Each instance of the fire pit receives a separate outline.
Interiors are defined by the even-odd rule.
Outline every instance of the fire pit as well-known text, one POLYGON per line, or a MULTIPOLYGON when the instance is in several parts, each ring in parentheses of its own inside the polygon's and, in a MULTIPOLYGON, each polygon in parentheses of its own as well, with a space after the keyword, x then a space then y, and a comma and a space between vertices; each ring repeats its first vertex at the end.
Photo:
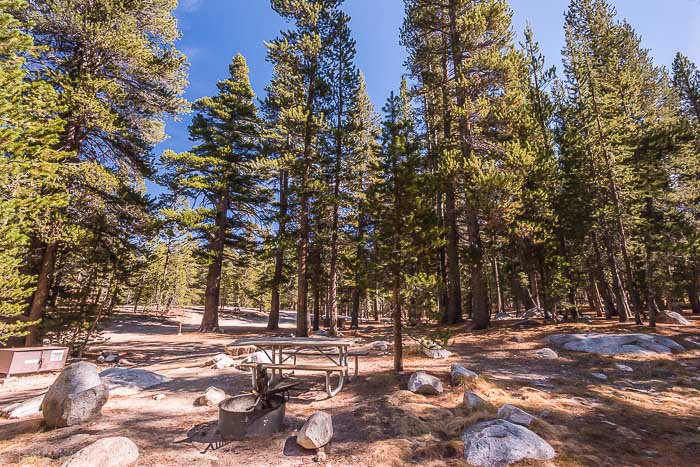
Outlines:
POLYGON ((219 415, 218 426, 221 437, 225 440, 240 440, 246 437, 267 436, 279 431, 283 423, 285 414, 285 397, 281 395, 269 395, 263 398, 253 394, 245 394, 223 400, 219 405, 219 415))

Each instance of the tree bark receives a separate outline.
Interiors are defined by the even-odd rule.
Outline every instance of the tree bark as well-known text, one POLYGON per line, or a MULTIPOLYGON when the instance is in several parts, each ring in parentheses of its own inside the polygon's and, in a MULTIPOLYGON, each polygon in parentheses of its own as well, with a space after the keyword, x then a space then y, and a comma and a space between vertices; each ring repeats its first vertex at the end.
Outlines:
POLYGON ((312 248, 311 254, 313 285, 312 283, 313 297, 313 318, 312 329, 315 331, 320 329, 321 299, 321 266, 322 268, 321 259, 321 245, 315 244, 312 248))
POLYGON ((313 127, 317 73, 317 63, 314 63, 309 74, 309 84, 306 105, 306 117, 304 133, 304 139, 300 194, 299 235, 297 253, 298 262, 297 279, 297 306, 296 337, 307 337, 309 328, 307 299, 308 291, 307 262, 309 242, 309 196, 308 189, 312 147, 313 127))
POLYGON ((287 208, 288 175, 285 170, 280 170, 279 187, 280 192, 279 197, 279 210, 277 240, 277 247, 275 253, 275 263, 273 279, 271 286, 271 307, 267 327, 268 330, 275 330, 279 329, 280 300, 280 286, 283 278, 284 258, 284 248, 287 208))
MULTIPOLYGON (((469 198, 465 202, 466 225, 469 238, 469 251, 471 263, 471 287, 472 301, 471 314, 475 329, 484 329, 489 326, 490 318, 486 280, 483 269, 483 249, 481 241, 477 213, 469 198)), ((449 0, 450 46, 454 71, 456 79, 460 79, 462 66, 461 41, 457 27, 458 16, 456 0, 449 0)), ((462 113, 458 120, 459 138, 462 155, 466 161, 471 155, 473 149, 469 143, 470 137, 466 116, 462 113)), ((463 109, 467 100, 462 88, 457 85, 456 98, 457 108, 463 109)), ((450 253, 448 248, 448 267, 450 253)), ((450 209, 446 206, 446 213, 450 209)))
POLYGON ((403 372, 402 330, 402 315, 400 293, 401 282, 400 275, 400 271, 394 271, 394 275, 392 291, 393 311, 393 323, 394 345, 394 369, 396 373, 403 372))
POLYGON ((227 191, 221 196, 217 206, 216 230, 212 244, 211 253, 213 257, 208 269, 205 293, 205 308, 199 330, 201 332, 220 332, 218 317, 220 294, 220 287, 223 262, 223 255, 228 221, 229 195, 227 191))
POLYGON ((447 230, 447 275, 448 279, 447 298, 447 324, 455 324, 463 321, 462 315, 459 256, 459 243, 458 238, 454 186, 451 181, 446 182, 445 211, 445 222, 447 230))
POLYGON ((698 271, 698 266, 696 265, 691 268, 689 276, 688 289, 689 302, 691 306, 692 312, 695 315, 700 314, 700 275, 698 271))
POLYGON ((497 256, 494 256, 493 261, 494 272, 496 291, 497 309, 497 313, 500 313, 504 311, 502 290, 501 286, 499 269, 498 260, 497 256))
MULTIPOLYGON (((43 317, 45 309, 48 299, 55 266, 56 256, 58 249, 58 241, 54 240, 45 246, 40 269, 37 281, 37 287, 32 300, 28 318, 29 322, 40 321, 43 317)), ((39 345, 39 331, 38 324, 33 324, 27 327, 28 333, 25 338, 25 346, 30 347, 39 345)))

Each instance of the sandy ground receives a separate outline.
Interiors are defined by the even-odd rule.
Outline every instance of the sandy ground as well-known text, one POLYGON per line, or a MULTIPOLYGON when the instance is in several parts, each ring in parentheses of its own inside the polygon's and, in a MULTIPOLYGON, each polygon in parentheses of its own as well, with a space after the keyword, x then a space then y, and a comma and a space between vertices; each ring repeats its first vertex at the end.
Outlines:
MULTIPOLYGON (((671 337, 689 350, 673 356, 639 357, 606 357, 559 350, 558 360, 537 359, 532 351, 550 346, 545 340, 551 334, 569 332, 650 332, 645 328, 596 320, 591 324, 571 324, 519 330, 507 319, 486 332, 468 332, 460 327, 453 328, 452 357, 439 361, 412 354, 406 356, 404 375, 394 376, 392 353, 373 352, 360 363, 360 378, 347 385, 339 395, 328 400, 318 384, 288 402, 284 431, 271 438, 230 443, 218 449, 206 450, 208 443, 194 435, 216 423, 217 408, 194 406, 194 402, 208 386, 218 386, 232 396, 250 389, 250 375, 234 369, 212 370, 202 365, 236 337, 267 335, 265 315, 249 310, 222 316, 222 334, 200 334, 195 331, 201 315, 194 309, 182 313, 183 333, 179 335, 176 320, 142 318, 126 313, 116 316, 107 326, 107 341, 92 349, 92 360, 102 349, 114 349, 139 367, 171 377, 172 381, 131 396, 110 398, 100 419, 86 425, 45 431, 39 417, 22 420, 0 420, 0 465, 60 465, 70 453, 102 437, 123 435, 134 440, 142 452, 137 465, 316 465, 315 452, 303 452, 294 446, 294 433, 316 409, 332 414, 335 434, 324 462, 330 465, 464 465, 458 436, 465 427, 481 419, 495 418, 495 410, 504 403, 511 403, 541 417, 531 428, 554 446, 558 457, 548 465, 648 465, 671 466, 700 465, 700 346, 685 339, 700 341, 700 319, 685 327, 660 325, 656 332, 671 337), (420 369, 442 378, 446 391, 440 396, 425 397, 405 391, 409 375, 420 369), (468 387, 449 386, 450 364, 459 363, 480 373, 480 378, 468 387), (461 403, 465 390, 475 390, 493 406, 478 413, 467 414, 461 403), (614 363, 623 363, 635 369, 630 373, 618 370, 614 363), (599 381, 590 372, 605 372, 609 380, 599 381), (155 394, 166 394, 165 399, 153 400, 155 394), (515 336, 523 337, 523 342, 512 341, 515 336)), ((0 407, 45 392, 56 374, 9 378, 0 385, 0 407)), ((390 340, 390 327, 372 322, 344 335, 371 341, 390 340)), ((283 313, 281 335, 292 332, 294 314, 283 313)), ((428 329, 407 329, 408 334, 420 335, 428 329)))

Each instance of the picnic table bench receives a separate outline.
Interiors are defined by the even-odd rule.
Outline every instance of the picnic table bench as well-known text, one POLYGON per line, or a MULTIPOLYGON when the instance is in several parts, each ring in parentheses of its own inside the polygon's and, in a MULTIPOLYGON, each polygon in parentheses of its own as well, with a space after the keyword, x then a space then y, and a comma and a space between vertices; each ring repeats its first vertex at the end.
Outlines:
POLYGON ((357 376, 359 367, 359 357, 368 353, 364 352, 353 352, 348 349, 353 343, 351 339, 331 338, 295 338, 278 337, 274 338, 249 338, 237 339, 229 345, 234 346, 253 346, 266 354, 272 363, 243 363, 240 368, 250 369, 253 377, 253 387, 257 386, 257 375, 259 370, 270 370, 273 378, 278 375, 280 379, 284 377, 284 371, 305 371, 325 373, 326 392, 331 397, 337 395, 343 387, 345 379, 348 378, 348 357, 354 357, 354 376, 357 376), (298 356, 311 357, 325 357, 330 362, 321 364, 315 363, 297 363, 298 356), (334 388, 331 382, 331 376, 338 373, 338 383, 334 388))

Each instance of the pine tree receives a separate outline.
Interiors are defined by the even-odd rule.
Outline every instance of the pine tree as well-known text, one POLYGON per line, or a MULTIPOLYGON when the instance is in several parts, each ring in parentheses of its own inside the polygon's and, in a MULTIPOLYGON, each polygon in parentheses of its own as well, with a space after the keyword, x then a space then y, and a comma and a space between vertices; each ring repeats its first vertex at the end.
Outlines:
POLYGON ((268 59, 277 70, 288 72, 288 77, 277 74, 276 93, 284 98, 284 106, 280 109, 282 124, 289 135, 290 143, 299 149, 297 160, 293 164, 293 171, 290 176, 298 201, 297 286, 297 336, 308 336, 308 263, 310 228, 310 173, 312 165, 317 157, 314 146, 322 123, 318 112, 324 87, 323 72, 324 54, 330 46, 340 0, 271 0, 272 8, 285 19, 294 22, 294 29, 282 33, 280 37, 268 43, 268 59))
MULTIPOLYGON (((151 148, 163 138, 163 117, 168 114, 173 115, 184 109, 184 102, 180 97, 185 85, 185 57, 173 46, 180 33, 171 13, 176 6, 176 1, 141 0, 127 4, 116 1, 54 1, 32 0, 22 15, 23 23, 41 52, 30 59, 31 78, 44 80, 57 91, 61 117, 65 123, 56 148, 73 153, 72 162, 80 162, 72 176, 64 179, 75 199, 98 193, 112 204, 118 202, 100 189, 104 183, 110 186, 118 183, 120 192, 132 192, 118 199, 135 203, 126 209, 147 209, 143 192, 138 189, 142 177, 153 173, 150 155, 151 148), (98 172, 103 179, 95 180, 98 172)), ((53 274, 58 256, 67 251, 65 241, 56 236, 48 242, 42 240, 38 232, 33 232, 32 241, 40 256, 27 262, 36 275, 36 290, 27 314, 31 321, 42 319, 53 288, 53 274)), ((55 223, 52 228, 56 232, 74 232, 72 222, 92 217, 90 224, 98 218, 92 212, 82 213, 73 212, 64 224, 55 223)), ((37 344, 38 330, 33 328, 26 340, 27 345, 37 344)), ((72 240, 81 237, 70 234, 72 240)))
POLYGON ((407 83, 404 77, 398 97, 392 92, 383 109, 384 117, 382 124, 382 148, 380 159, 382 181, 376 186, 372 201, 374 206, 380 263, 391 291, 391 302, 394 338, 394 368, 397 373, 403 371, 402 335, 403 303, 404 287, 412 265, 417 261, 417 249, 421 246, 411 234, 421 230, 421 198, 422 177, 419 170, 421 158, 416 130, 415 118, 407 83))
POLYGON ((35 288, 34 279, 27 271, 25 266, 31 239, 28 234, 34 231, 37 241, 52 242, 58 233, 53 228, 60 217, 60 211, 69 198, 60 179, 68 173, 60 165, 70 154, 55 150, 64 123, 58 116, 57 96, 53 89, 42 81, 27 80, 26 57, 35 57, 37 52, 31 37, 22 31, 21 16, 26 13, 27 5, 23 0, 1 0, 0 5, 0 122, 0 211, 0 275, 3 279, 0 288, 0 342, 5 342, 9 337, 25 335, 27 324, 32 324, 28 331, 36 330, 36 318, 28 323, 19 319, 35 288))
POLYGON ((640 39, 628 23, 615 21, 615 10, 605 0, 573 0, 566 17, 565 69, 572 117, 575 121, 575 147, 570 150, 570 156, 581 158, 581 183, 592 196, 593 206, 589 236, 594 251, 601 253, 612 280, 612 293, 619 318, 625 322, 633 312, 637 323, 641 324, 642 302, 640 294, 640 276, 635 265, 646 262, 649 270, 644 280, 649 310, 653 313, 656 307, 650 297, 656 295, 652 262, 649 258, 655 248, 644 235, 654 215, 653 199, 662 198, 670 184, 663 168, 669 149, 666 141, 666 128, 673 125, 673 110, 667 77, 662 69, 654 66, 647 51, 641 48, 640 39))
POLYGON ((328 116, 332 129, 333 150, 331 176, 332 187, 330 200, 331 208, 329 275, 328 303, 330 320, 330 335, 337 335, 337 317, 338 313, 337 294, 340 226, 339 221, 341 207, 344 203, 344 186, 348 183, 346 159, 348 151, 350 127, 351 122, 349 112, 352 100, 358 86, 358 71, 353 63, 355 56, 355 42, 352 38, 349 26, 350 17, 342 12, 337 12, 333 22, 332 41, 328 51, 327 64, 328 74, 327 81, 330 88, 328 94, 328 116))
POLYGON ((202 98, 194 104, 195 115, 189 129, 191 139, 199 143, 192 150, 179 154, 167 152, 162 156, 170 171, 166 180, 173 196, 180 196, 199 201, 191 210, 175 213, 178 220, 195 231, 203 243, 209 264, 206 285, 204 314, 200 328, 202 332, 219 331, 218 316, 220 293, 220 285, 224 256, 224 249, 227 245, 240 250, 252 247, 248 236, 253 228, 253 221, 266 201, 265 194, 261 187, 262 177, 256 170, 253 163, 260 155, 260 125, 254 100, 255 96, 249 82, 249 71, 244 57, 238 53, 229 67, 230 77, 216 84, 219 92, 216 96, 202 98))
POLYGON ((378 182, 377 161, 379 151, 378 142, 380 133, 379 120, 372 102, 367 92, 364 75, 360 72, 356 91, 352 97, 352 102, 349 112, 349 151, 346 163, 348 173, 347 180, 351 219, 347 220, 351 227, 351 245, 355 246, 348 270, 354 272, 352 291, 351 328, 357 328, 359 324, 359 314, 360 302, 366 294, 370 263, 369 256, 370 218, 371 210, 368 204, 368 194, 378 182))

